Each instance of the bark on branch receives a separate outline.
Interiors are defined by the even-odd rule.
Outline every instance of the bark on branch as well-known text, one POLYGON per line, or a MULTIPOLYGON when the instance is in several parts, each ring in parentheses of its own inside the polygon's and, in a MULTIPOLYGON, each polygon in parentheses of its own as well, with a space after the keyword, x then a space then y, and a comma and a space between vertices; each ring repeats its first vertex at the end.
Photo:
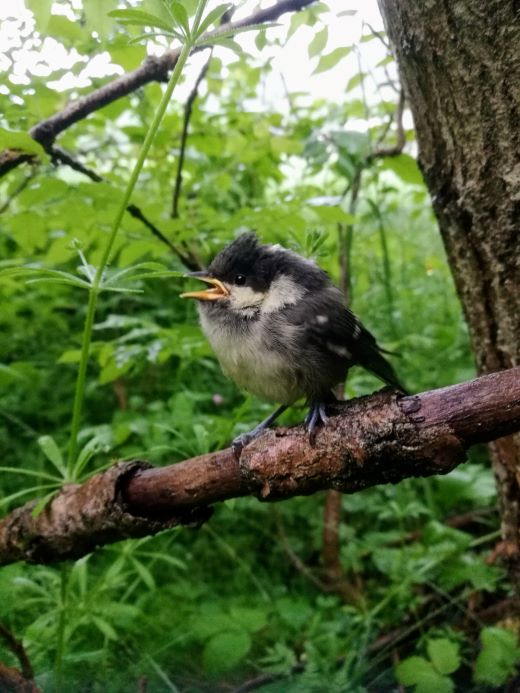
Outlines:
MULTIPOLYGON (((38 123, 28 133, 46 149, 50 148, 58 135, 72 125, 87 117, 88 115, 154 81, 166 81, 170 72, 174 67, 180 54, 180 48, 165 52, 161 57, 150 56, 136 69, 119 77, 66 106, 63 110, 38 123)), ((204 37, 208 41, 219 36, 222 32, 246 26, 260 24, 274 21, 285 13, 298 11, 312 4, 316 0, 281 0, 272 6, 256 12, 241 20, 227 22, 211 32, 207 32, 204 37)), ((24 162, 33 160, 31 156, 17 150, 0 150, 0 177, 24 162)))
POLYGON ((83 484, 66 486, 37 518, 32 516, 33 502, 19 508, 0 522, 0 565, 20 560, 44 562, 80 557, 101 545, 126 538, 152 534, 177 524, 199 524, 209 518, 212 503, 236 497, 252 495, 263 501, 275 501, 332 488, 348 494, 381 483, 396 483, 405 478, 447 473, 466 459, 465 450, 474 444, 493 440, 520 430, 520 366, 453 386, 404 397, 388 390, 337 405, 329 423, 321 430, 312 447, 301 426, 270 431, 244 449, 238 460, 230 449, 207 454, 162 468, 152 468, 145 462, 121 462, 83 484))

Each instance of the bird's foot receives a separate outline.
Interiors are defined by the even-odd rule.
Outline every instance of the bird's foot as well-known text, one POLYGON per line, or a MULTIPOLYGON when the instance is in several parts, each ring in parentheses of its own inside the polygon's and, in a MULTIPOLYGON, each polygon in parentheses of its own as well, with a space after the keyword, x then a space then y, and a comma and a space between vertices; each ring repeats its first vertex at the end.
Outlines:
POLYGON ((232 442, 231 447, 236 459, 238 459, 244 447, 246 446, 262 434, 278 417, 282 413, 287 409, 287 405, 282 405, 263 421, 250 431, 237 436, 232 442))
POLYGON ((232 440, 231 445, 235 458, 238 459, 244 447, 245 447, 262 433, 265 428, 257 431, 257 427, 251 431, 241 434, 232 440))
POLYGON ((305 419, 305 426, 309 436, 309 442, 313 445, 315 438, 317 426, 321 423, 325 426, 329 420, 329 418, 326 412, 326 403, 314 401, 316 402, 312 402, 309 411, 305 419))

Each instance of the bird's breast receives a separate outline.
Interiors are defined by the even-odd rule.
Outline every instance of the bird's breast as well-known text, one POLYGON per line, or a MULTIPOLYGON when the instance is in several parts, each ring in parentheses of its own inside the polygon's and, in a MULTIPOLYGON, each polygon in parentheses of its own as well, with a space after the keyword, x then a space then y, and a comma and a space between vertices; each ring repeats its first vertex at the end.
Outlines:
POLYGON ((215 315, 216 311, 207 311, 202 308, 200 312, 201 325, 219 361, 224 373, 236 382, 238 386, 267 401, 290 404, 304 395, 303 381, 298 368, 293 359, 287 357, 285 340, 290 339, 290 335, 285 335, 281 341, 271 316, 264 316, 257 319, 245 319, 239 316, 227 315, 215 315))

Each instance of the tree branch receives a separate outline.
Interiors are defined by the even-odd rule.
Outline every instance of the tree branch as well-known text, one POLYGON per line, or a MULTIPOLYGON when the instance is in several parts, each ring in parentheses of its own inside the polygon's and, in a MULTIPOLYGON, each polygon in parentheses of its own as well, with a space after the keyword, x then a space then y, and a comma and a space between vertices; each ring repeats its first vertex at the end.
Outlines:
MULTIPOLYGON (((161 57, 148 56, 138 68, 119 77, 66 106, 63 110, 38 123, 28 133, 46 149, 52 145, 59 134, 88 115, 154 81, 167 81, 169 72, 174 68, 180 53, 180 48, 165 52, 161 57)), ((219 36, 222 32, 246 26, 274 21, 285 13, 299 11, 316 0, 281 0, 269 8, 260 10, 241 20, 227 22, 216 29, 205 34, 203 39, 208 41, 219 36)), ((0 177, 4 175, 25 161, 32 160, 32 156, 17 150, 5 150, 0 153, 0 177)))
POLYGON ((330 488, 349 494, 379 484, 398 482, 405 478, 447 473, 466 459, 465 450, 476 443, 487 442, 520 430, 520 366, 453 386, 404 397, 386 389, 370 396, 335 405, 330 422, 320 431, 313 447, 301 426, 269 431, 245 448, 237 459, 231 449, 210 453, 162 468, 151 468, 145 461, 121 462, 80 485, 72 484, 63 488, 42 513, 33 517, 34 501, 18 508, 0 522, 0 565, 20 560, 43 563, 83 556, 99 546, 126 538, 152 534, 177 524, 199 525, 209 518, 212 503, 236 497, 252 495, 263 501, 277 501, 330 488))

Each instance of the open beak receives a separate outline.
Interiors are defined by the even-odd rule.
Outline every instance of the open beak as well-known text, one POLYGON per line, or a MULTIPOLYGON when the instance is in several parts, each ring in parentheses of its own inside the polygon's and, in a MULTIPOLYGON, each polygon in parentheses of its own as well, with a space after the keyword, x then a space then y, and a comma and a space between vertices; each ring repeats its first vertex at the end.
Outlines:
POLYGON ((188 277, 195 277, 198 279, 211 285, 212 288, 204 290, 182 293, 180 298, 193 298, 205 301, 213 301, 228 296, 230 292, 228 290, 222 283, 220 280, 209 276, 204 272, 193 272, 186 275, 188 277))

